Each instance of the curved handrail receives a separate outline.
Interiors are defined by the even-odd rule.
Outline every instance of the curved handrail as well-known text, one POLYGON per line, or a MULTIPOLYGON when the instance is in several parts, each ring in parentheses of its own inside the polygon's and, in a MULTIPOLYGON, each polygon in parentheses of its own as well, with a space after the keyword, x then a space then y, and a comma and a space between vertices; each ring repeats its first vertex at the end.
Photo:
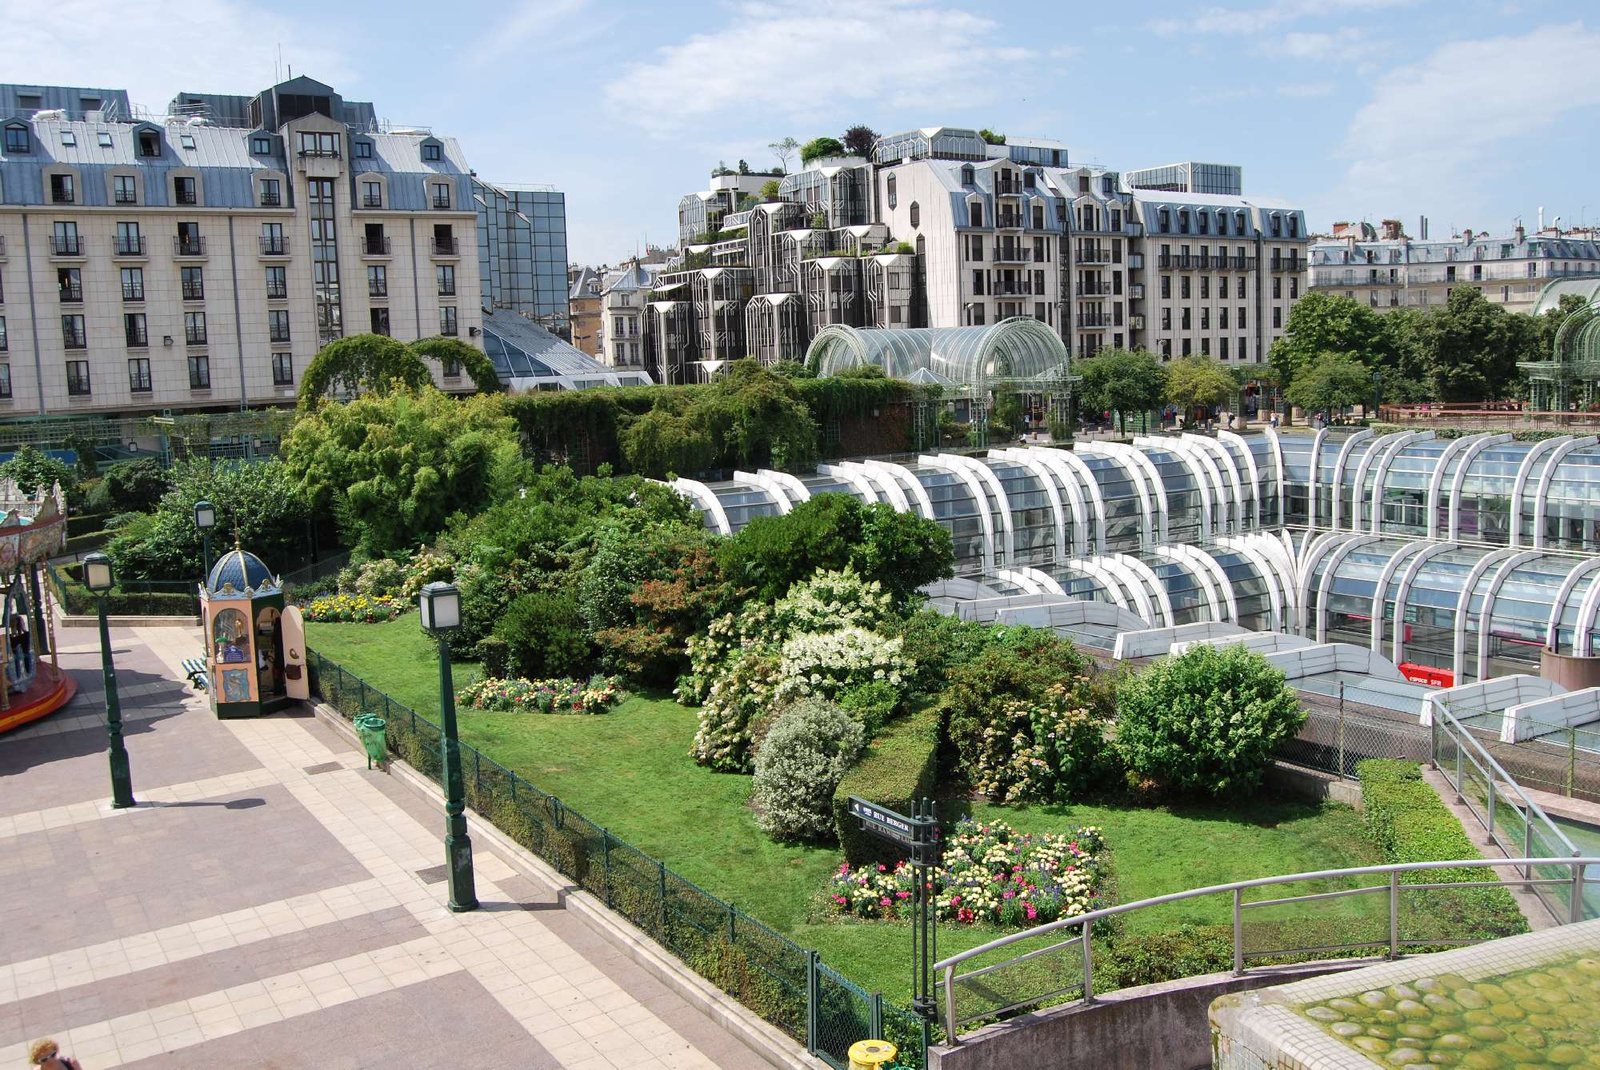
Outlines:
MULTIPOLYGON (((1243 890, 1274 885, 1366 875, 1387 875, 1392 897, 1395 893, 1401 873, 1450 869, 1514 867, 1555 866, 1572 869, 1572 921, 1580 920, 1582 911, 1581 891, 1586 866, 1600 866, 1600 856, 1494 858, 1479 858, 1458 860, 1399 863, 1314 871, 1249 879, 1187 890, 1093 910, 1006 935, 935 962, 934 971, 942 976, 947 1035, 955 1039, 958 1024, 954 1009, 955 970, 961 963, 1019 942, 1069 928, 1079 928, 1084 942, 1085 976, 1085 1000, 1092 999, 1091 970, 1087 939, 1093 922, 1145 908, 1210 895, 1232 893, 1234 899, 1235 963, 1239 969, 1239 910, 1252 904, 1241 902, 1243 890)), ((1039 954, 1039 948, 1014 958, 982 968, 974 973, 991 973, 1010 963, 1039 954)), ((1391 944, 1396 943, 1394 920, 1391 916, 1391 944)), ((1378 891, 1381 886, 1361 890, 1378 891)), ((1531 883, 1526 879, 1510 883, 1531 883)))

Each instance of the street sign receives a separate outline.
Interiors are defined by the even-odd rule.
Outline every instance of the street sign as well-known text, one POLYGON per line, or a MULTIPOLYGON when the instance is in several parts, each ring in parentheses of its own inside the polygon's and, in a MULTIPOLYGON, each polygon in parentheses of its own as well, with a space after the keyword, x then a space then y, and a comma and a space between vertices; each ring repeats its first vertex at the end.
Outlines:
POLYGON ((921 838, 921 823, 898 813, 852 795, 849 799, 849 813, 860 820, 862 829, 867 832, 898 843, 909 846, 924 842, 921 838))

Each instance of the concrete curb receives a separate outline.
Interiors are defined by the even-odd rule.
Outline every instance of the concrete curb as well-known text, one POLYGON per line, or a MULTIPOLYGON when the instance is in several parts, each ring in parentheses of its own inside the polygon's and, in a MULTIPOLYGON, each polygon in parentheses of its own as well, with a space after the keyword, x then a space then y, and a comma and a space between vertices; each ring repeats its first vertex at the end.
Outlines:
MULTIPOLYGON (((200 618, 191 616, 116 616, 108 615, 107 620, 110 627, 134 628, 141 627, 198 627, 200 618)), ((59 627, 85 628, 98 628, 98 616, 81 616, 60 616, 55 619, 59 627)))
MULTIPOLYGON (((691 970, 631 923, 609 909, 593 895, 574 886, 568 878, 510 838, 470 807, 467 812, 475 820, 469 832, 478 843, 485 843, 514 869, 559 891, 566 909, 590 923, 632 960, 718 1024, 778 1066, 796 1070, 828 1070, 827 1064, 805 1052, 789 1037, 691 970)), ((393 757, 384 764, 385 771, 416 794, 442 809, 445 800, 441 789, 402 760, 393 757)), ((335 709, 322 702, 311 704, 316 716, 335 730, 357 750, 363 749, 355 730, 335 709)))

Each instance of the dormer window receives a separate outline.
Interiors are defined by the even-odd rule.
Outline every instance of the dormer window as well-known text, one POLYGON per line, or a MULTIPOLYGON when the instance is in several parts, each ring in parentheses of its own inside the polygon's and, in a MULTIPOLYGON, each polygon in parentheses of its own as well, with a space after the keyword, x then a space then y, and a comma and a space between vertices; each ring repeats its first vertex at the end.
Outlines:
POLYGON ((368 159, 372 158, 372 143, 368 141, 357 140, 352 142, 352 153, 355 158, 368 159))
POLYGON ((1165 233, 1170 232, 1170 215, 1168 210, 1164 208, 1159 210, 1158 215, 1158 228, 1160 232, 1165 233))
POLYGON ((422 145, 421 150, 421 157, 423 161, 430 162, 439 162, 442 158, 441 146, 437 143, 433 142, 427 142, 422 145))
POLYGON ((1288 219, 1288 233, 1291 238, 1298 237, 1298 217, 1291 215, 1288 219))
POLYGON ((909 208, 909 220, 911 227, 916 228, 920 227, 920 205, 916 202, 912 202, 909 208))
POLYGON ((72 147, 76 146, 76 137, 74 132, 70 131, 63 131, 61 134, 62 145, 66 147, 72 147))
POLYGON ((1025 189, 1032 189, 1036 188, 1036 176, 1034 172, 1026 170, 1023 174, 1023 184, 1025 189))
POLYGON ((9 154, 14 153, 30 153, 30 141, 28 128, 21 124, 13 124, 5 127, 4 134, 5 151, 9 154))
POLYGON ((182 134, 180 137, 180 143, 182 148, 189 150, 195 149, 196 145, 193 135, 189 134, 182 134))
POLYGON ((335 157, 339 156, 339 136, 333 133, 319 132, 302 132, 298 135, 299 155, 304 156, 335 157))
POLYGON ((961 169, 961 181, 963 185, 973 185, 975 182, 975 169, 969 165, 964 165, 961 169))
POLYGON ((138 135, 138 156, 143 157, 159 157, 161 153, 160 146, 160 140, 157 134, 146 130, 138 135))
POLYGON ((272 150, 271 139, 268 137, 253 137, 251 140, 251 153, 254 155, 270 155, 272 150))
POLYGON ((97 141, 99 146, 103 148, 109 148, 113 146, 113 142, 112 135, 108 132, 102 131, 97 134, 97 141))

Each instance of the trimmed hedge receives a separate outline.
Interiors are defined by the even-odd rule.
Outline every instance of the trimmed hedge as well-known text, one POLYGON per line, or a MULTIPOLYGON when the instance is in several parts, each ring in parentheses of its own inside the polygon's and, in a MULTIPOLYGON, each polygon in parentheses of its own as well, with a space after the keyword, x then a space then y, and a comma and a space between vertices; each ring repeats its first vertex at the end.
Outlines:
MULTIPOLYGON (((1400 863, 1451 860, 1478 857, 1480 853, 1434 789, 1423 780, 1419 764, 1396 759, 1368 759, 1357 763, 1356 771, 1361 783, 1364 821, 1367 834, 1391 862, 1400 863)), ((1526 931, 1526 922, 1507 888, 1497 887, 1443 892, 1414 901, 1419 910, 1423 905, 1454 938, 1492 938, 1526 931)), ((1401 875, 1402 884, 1495 880, 1497 874, 1488 867, 1463 867, 1458 869, 1413 871, 1401 875)))
POLYGON ((64 552, 69 554, 84 553, 102 548, 109 540, 114 533, 106 530, 94 530, 75 535, 70 535, 65 542, 64 552))
POLYGON ((99 532, 104 530, 105 524, 113 514, 103 512, 90 514, 78 514, 70 515, 67 520, 67 534, 69 538, 92 532, 99 532))
MULTIPOLYGON (((107 614, 118 616, 194 616, 198 614, 198 595, 176 591, 144 591, 115 589, 107 597, 107 614)), ((81 582, 81 564, 75 563, 46 571, 48 580, 64 613, 71 615, 94 615, 98 612, 96 599, 81 582)))
POLYGON ((933 795, 936 780, 940 734, 938 709, 925 709, 891 722, 880 736, 867 747, 860 761, 846 773, 833 798, 834 823, 845 858, 853 865, 871 862, 891 862, 904 854, 860 830, 858 820, 849 815, 848 797, 854 795, 905 814, 914 800, 933 795))

